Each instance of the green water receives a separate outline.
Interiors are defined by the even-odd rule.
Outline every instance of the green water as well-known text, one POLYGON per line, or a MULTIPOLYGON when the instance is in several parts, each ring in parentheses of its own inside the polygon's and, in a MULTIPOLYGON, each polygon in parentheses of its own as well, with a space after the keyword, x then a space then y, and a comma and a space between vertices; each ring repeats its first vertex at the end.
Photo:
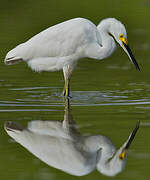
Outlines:
POLYGON ((48 166, 42 162, 18 144, 11 140, 4 130, 3 125, 5 121, 14 121, 25 125, 32 120, 63 120, 64 108, 64 102, 60 95, 64 84, 62 72, 58 72, 48 73, 49 72, 36 73, 32 71, 23 63, 12 66, 8 66, 4 65, 3 60, 7 52, 18 44, 23 42, 42 30, 57 23, 76 17, 85 17, 98 24, 101 19, 108 17, 115 17, 121 20, 126 26, 128 34, 128 40, 131 48, 141 68, 141 72, 138 72, 130 62, 122 49, 118 47, 114 54, 104 61, 99 61, 88 59, 84 59, 80 60, 71 80, 71 103, 72 115, 78 126, 81 133, 90 134, 102 134, 108 136, 118 148, 126 139, 138 120, 141 120, 141 127, 128 153, 127 163, 124 171, 115 177, 116 180, 150 180, 150 175, 149 171, 150 165, 150 87, 149 71, 150 67, 150 26, 149 22, 150 16, 150 0, 128 0, 124 1, 110 0, 101 1, 97 0, 90 1, 80 0, 73 1, 65 0, 60 1, 44 0, 30 0, 22 1, 16 0, 10 1, 6 0, 1 2, 0 11, 0 56, 1 60, 0 75, 0 135, 0 179, 13 180, 56 180, 61 178, 66 179, 111 179, 110 177, 106 177, 95 171, 88 175, 81 177, 75 177, 48 166))

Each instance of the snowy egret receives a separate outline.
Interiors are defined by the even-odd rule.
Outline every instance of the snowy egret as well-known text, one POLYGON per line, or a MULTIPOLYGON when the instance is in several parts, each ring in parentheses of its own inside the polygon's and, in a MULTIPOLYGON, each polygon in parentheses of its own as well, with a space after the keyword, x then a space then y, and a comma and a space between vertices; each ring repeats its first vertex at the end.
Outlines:
POLYGON ((51 27, 41 32, 30 39, 26 42, 19 45, 7 53, 5 60, 5 64, 9 65, 23 61, 27 62, 28 65, 34 70, 39 72, 42 71, 54 71, 63 70, 64 75, 65 83, 63 94, 66 96, 69 96, 69 86, 72 72, 75 67, 77 63, 78 59, 87 57, 100 60, 110 56, 115 49, 115 40, 122 47, 129 57, 131 61, 139 71, 140 69, 128 45, 126 29, 122 23, 114 18, 108 18, 103 20, 99 23, 97 28, 93 23, 87 19, 81 18, 75 18, 70 20, 69 20, 51 27))
POLYGON ((11 136, 15 141, 19 143, 33 154, 44 162, 51 166, 61 170, 67 173, 77 176, 82 176, 87 174, 91 172, 96 168, 100 172, 105 175, 110 176, 114 176, 122 171, 125 165, 126 159, 126 154, 127 150, 132 142, 139 127, 139 121, 135 128, 130 135, 123 145, 117 151, 112 141, 108 137, 101 135, 84 135, 80 134, 76 128, 75 123, 72 119, 71 114, 69 110, 69 102, 65 110, 64 121, 32 121, 28 123, 28 127, 25 128, 14 122, 6 122, 4 127, 9 136, 11 136))

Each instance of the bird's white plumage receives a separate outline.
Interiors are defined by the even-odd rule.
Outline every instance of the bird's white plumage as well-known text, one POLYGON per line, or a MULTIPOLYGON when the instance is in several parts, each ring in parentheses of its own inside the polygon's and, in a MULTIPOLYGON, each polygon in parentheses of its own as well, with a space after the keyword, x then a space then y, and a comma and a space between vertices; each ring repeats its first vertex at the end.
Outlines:
POLYGON ((13 64, 21 61, 25 61, 32 69, 39 72, 42 71, 54 71, 63 70, 64 74, 65 82, 65 86, 63 94, 69 97, 69 86, 72 72, 76 65, 78 60, 85 57, 96 59, 103 59, 111 55, 115 49, 115 40, 122 47, 129 57, 131 61, 139 71, 140 69, 127 43, 127 35, 126 30, 123 24, 119 21, 114 18, 108 18, 101 21, 97 26, 87 19, 81 18, 75 18, 53 26, 41 32, 30 39, 26 42, 19 45, 15 48, 8 52, 5 59, 5 64, 13 64))
POLYGON ((40 159, 49 165, 56 168, 64 171, 68 173, 73 175, 80 176, 90 173, 95 167, 96 163, 96 154, 93 154, 87 151, 87 152, 80 147, 81 141, 80 143, 80 138, 78 138, 78 143, 70 134, 69 136, 68 130, 67 130, 63 128, 61 123, 55 122, 34 121, 31 128, 29 124, 29 128, 22 131, 14 130, 9 130, 7 131, 10 136, 40 159))
POLYGON ((93 23, 86 19, 80 18, 76 18, 56 25, 49 28, 41 32, 30 39, 26 42, 22 44, 21 44, 9 52, 8 53, 6 57, 6 61, 12 57, 19 57, 28 63, 31 68, 37 71, 42 71, 44 70, 49 71, 53 71, 62 69, 65 65, 71 64, 75 65, 74 61, 78 59, 86 56, 85 50, 88 45, 96 42, 99 43, 100 37, 97 31, 96 27, 93 23))
POLYGON ((78 176, 82 176, 87 174, 96 169, 103 174, 109 176, 113 176, 121 172, 125 166, 126 158, 120 160, 119 156, 125 148, 130 140, 130 144, 134 137, 133 137, 132 133, 127 140, 120 148, 117 152, 115 147, 111 140, 105 136, 101 135, 84 135, 80 134, 76 128, 75 123, 72 119, 69 109, 65 109, 64 121, 32 121, 28 123, 28 127, 24 128, 13 122, 9 122, 5 124, 5 129, 9 136, 10 136, 44 162, 51 166, 61 170, 70 174, 78 176))
POLYGON ((103 21, 97 27, 90 21, 86 19, 82 18, 75 18, 53 26, 41 32, 30 39, 26 42, 19 45, 15 48, 10 51, 6 56, 5 60, 6 64, 13 63, 14 60, 19 58, 27 62, 30 67, 36 71, 54 71, 62 69, 66 65, 70 65, 71 69, 73 70, 76 64, 77 60, 84 57, 88 57, 98 59, 102 59, 109 56, 113 51, 115 47, 114 41, 112 37, 108 35, 108 31, 114 33, 113 31, 117 32, 115 28, 119 27, 120 33, 123 28, 123 33, 126 32, 124 26, 120 22, 113 18, 109 18, 103 21), (115 27, 110 25, 116 23, 115 27))

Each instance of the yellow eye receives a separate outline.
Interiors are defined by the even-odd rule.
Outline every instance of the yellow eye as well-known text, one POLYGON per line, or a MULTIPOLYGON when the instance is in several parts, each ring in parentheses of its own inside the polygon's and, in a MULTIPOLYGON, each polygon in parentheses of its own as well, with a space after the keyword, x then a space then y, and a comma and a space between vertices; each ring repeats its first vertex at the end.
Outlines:
POLYGON ((127 45, 128 44, 127 39, 123 36, 125 35, 121 34, 119 36, 119 40, 123 42, 123 43, 127 45))
POLYGON ((119 156, 120 161, 121 160, 125 159, 126 155, 126 154, 124 150, 119 156))
POLYGON ((123 34, 120 34, 119 38, 123 38, 124 37, 123 34))

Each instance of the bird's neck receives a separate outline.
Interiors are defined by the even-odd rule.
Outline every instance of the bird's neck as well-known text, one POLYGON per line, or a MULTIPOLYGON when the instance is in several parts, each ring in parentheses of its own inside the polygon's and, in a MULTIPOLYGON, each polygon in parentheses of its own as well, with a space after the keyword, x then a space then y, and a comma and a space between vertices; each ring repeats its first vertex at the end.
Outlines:
POLYGON ((108 150, 104 148, 100 156, 100 157, 97 162, 97 170, 101 172, 102 174, 110 176, 113 176, 114 173, 115 175, 118 169, 117 170, 117 166, 115 169, 116 164, 115 166, 115 162, 113 163, 112 163, 110 158, 113 156, 109 153, 111 152, 106 151, 108 150))
POLYGON ((113 144, 107 137, 98 135, 96 136, 90 136, 87 140, 87 145, 89 145, 85 147, 89 147, 90 151, 92 152, 92 151, 97 153, 96 164, 97 164, 97 168, 101 173, 105 174, 109 173, 109 172, 111 168, 111 166, 109 162, 109 159, 112 157, 116 150, 114 145, 113 144))
POLYGON ((90 136, 86 137, 84 141, 84 147, 85 145, 87 151, 87 148, 89 152, 94 153, 98 153, 97 162, 98 160, 101 164, 105 164, 108 160, 113 154, 115 151, 115 147, 111 141, 106 137, 101 135, 97 135, 93 136, 90 136))
POLYGON ((110 24, 106 22, 107 23, 100 23, 97 27, 99 34, 101 38, 102 44, 101 43, 102 47, 100 49, 100 53, 101 59, 109 57, 114 51, 116 47, 116 46, 115 42, 113 38, 110 34, 111 30, 111 28, 110 24))

